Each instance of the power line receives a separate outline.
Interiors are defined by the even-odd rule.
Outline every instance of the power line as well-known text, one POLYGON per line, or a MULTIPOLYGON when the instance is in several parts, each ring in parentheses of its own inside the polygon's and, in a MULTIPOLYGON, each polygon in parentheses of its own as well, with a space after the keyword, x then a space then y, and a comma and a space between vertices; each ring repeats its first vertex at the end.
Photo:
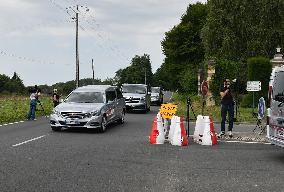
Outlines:
MULTIPOLYGON (((96 30, 93 24, 89 21, 88 22, 88 16, 92 22, 95 22, 95 26, 101 28, 101 24, 98 24, 94 16, 91 12, 92 12, 92 10, 88 8, 89 10, 87 14, 82 15, 82 18, 87 18, 85 21, 89 24, 89 26, 92 30, 96 32, 97 36, 101 39, 106 43, 107 42, 105 38, 98 32, 96 30)), ((125 61, 130 62, 130 59, 128 58, 116 47, 109 46, 110 51, 112 52, 118 57, 124 60, 121 61, 125 61)), ((55 0, 48 0, 61 10, 63 11, 63 10, 65 11, 64 7, 61 5, 55 2, 55 0)), ((108 40, 111 44, 112 43, 114 42, 109 39, 111 38, 108 38, 108 40)), ((67 15, 68 13, 70 17, 71 16, 69 12, 67 10, 67 15)), ((82 24, 80 24, 80 25, 83 29, 82 24)), ((80 7, 85 7, 87 8, 86 6, 82 6, 80 7)))
POLYGON ((21 31, 24 32, 31 31, 36 28, 43 28, 54 25, 60 25, 64 23, 68 23, 73 22, 66 19, 57 20, 53 19, 55 20, 52 20, 35 24, 23 25, 24 26, 11 27, 6 28, 2 26, 0 30, 1 31, 5 32, 5 34, 16 31, 17 32, 21 31))
MULTIPOLYGON (((51 65, 56 65, 56 62, 54 61, 49 61, 38 59, 28 57, 24 56, 20 56, 14 53, 11 53, 7 51, 5 51, 1 49, 0 50, 0 55, 13 58, 20 60, 26 61, 34 63, 46 64, 51 65)), ((64 65, 68 66, 71 64, 65 64, 64 65)))

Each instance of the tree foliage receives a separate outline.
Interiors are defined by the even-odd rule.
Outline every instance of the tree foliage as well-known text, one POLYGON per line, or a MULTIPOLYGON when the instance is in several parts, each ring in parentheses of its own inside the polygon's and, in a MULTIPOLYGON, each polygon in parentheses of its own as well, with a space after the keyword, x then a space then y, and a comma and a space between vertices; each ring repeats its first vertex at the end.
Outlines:
POLYGON ((234 95, 244 93, 246 89, 247 73, 247 65, 241 62, 238 62, 226 60, 218 60, 215 64, 215 73, 212 77, 212 80, 209 86, 214 98, 218 103, 220 99, 219 95, 220 91, 220 90, 223 85, 224 79, 236 80, 236 82, 232 82, 232 91, 234 95))
POLYGON ((151 57, 147 54, 142 55, 144 56, 140 56, 136 55, 133 59, 132 57, 131 65, 126 68, 116 71, 116 75, 115 75, 114 79, 118 85, 120 85, 124 83, 129 83, 144 84, 145 82, 145 75, 146 77, 146 83, 150 85, 153 83, 153 76, 150 58, 151 57))
POLYGON ((251 81, 260 81, 261 83, 261 91, 255 93, 256 102, 258 102, 258 100, 260 97, 264 97, 267 102, 267 100, 268 90, 270 77, 272 69, 272 65, 269 59, 268 58, 260 57, 252 57, 254 58, 249 58, 247 62, 248 66, 248 80, 251 81))
POLYGON ((181 22, 177 26, 173 27, 170 31, 165 33, 165 37, 161 43, 163 52, 165 56, 164 62, 160 68, 157 71, 155 75, 155 82, 162 82, 167 89, 175 90, 177 89, 185 91, 197 90, 197 84, 192 84, 186 85, 183 80, 185 78, 188 80, 193 76, 191 75, 196 76, 196 80, 189 81, 194 83, 197 79, 197 72, 200 65, 204 59, 204 51, 200 34, 203 26, 206 19, 207 13, 207 8, 206 4, 197 3, 195 4, 190 4, 187 9, 186 13, 181 17, 181 22), (190 77, 183 77, 184 75, 190 75, 190 77))
POLYGON ((283 47, 284 43, 284 1, 256 0, 208 0, 208 14, 207 21, 202 31, 202 38, 205 46, 207 58, 215 58, 246 62, 248 57, 262 56, 270 58, 274 53, 276 46, 279 45, 283 47))
POLYGON ((0 73, 0 93, 8 93, 21 94, 25 92, 25 90, 26 90, 24 85, 23 82, 19 76, 15 71, 11 79, 10 77, 9 77, 3 74, 2 76, 0 73))

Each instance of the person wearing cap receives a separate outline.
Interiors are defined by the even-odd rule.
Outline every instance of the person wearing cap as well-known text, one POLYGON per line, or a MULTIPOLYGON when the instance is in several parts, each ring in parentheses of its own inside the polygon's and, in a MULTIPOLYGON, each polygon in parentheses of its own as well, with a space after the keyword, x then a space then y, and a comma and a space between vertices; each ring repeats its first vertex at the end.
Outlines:
POLYGON ((54 107, 56 107, 59 103, 59 99, 60 97, 57 93, 57 89, 54 89, 53 92, 52 100, 53 100, 54 107))
POLYGON ((234 102, 230 86, 231 84, 230 80, 229 79, 225 79, 224 81, 224 85, 221 89, 220 91, 221 101, 221 118, 222 116, 221 125, 221 131, 219 135, 219 137, 225 136, 225 125, 227 114, 228 113, 229 115, 228 135, 231 139, 233 136, 232 131, 233 127, 234 115, 234 102))

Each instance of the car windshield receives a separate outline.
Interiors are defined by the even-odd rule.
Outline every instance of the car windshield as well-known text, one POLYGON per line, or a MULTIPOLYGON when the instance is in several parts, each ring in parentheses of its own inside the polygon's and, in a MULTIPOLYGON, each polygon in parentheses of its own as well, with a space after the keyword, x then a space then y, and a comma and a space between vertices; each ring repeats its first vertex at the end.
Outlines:
POLYGON ((136 85, 130 86, 131 85, 127 86, 123 86, 122 89, 123 93, 132 93, 145 94, 146 92, 146 87, 142 86, 134 86, 136 85))
POLYGON ((152 93, 159 93, 160 92, 160 88, 154 87, 152 87, 151 90, 152 93))
POLYGON ((276 72, 275 78, 273 84, 273 99, 280 102, 284 102, 284 85, 283 87, 284 81, 284 72, 278 72, 277 74, 276 72))
POLYGON ((84 103, 104 103, 103 94, 104 93, 98 92, 72 92, 65 101, 66 102, 84 103))

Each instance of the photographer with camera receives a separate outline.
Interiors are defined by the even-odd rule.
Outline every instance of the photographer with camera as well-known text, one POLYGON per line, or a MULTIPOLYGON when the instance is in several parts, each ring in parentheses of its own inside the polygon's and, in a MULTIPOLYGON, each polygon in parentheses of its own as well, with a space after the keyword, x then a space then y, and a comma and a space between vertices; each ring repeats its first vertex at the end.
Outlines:
POLYGON ((41 91, 37 86, 36 84, 35 87, 30 90, 30 109, 28 115, 28 120, 36 120, 35 118, 35 114, 37 103, 38 101, 39 103, 39 97, 41 93, 41 91))
POLYGON ((58 95, 57 90, 58 89, 54 89, 53 92, 52 99, 54 106, 53 105, 54 109, 60 102, 59 98, 60 99, 59 93, 58 95))
POLYGON ((232 133, 234 117, 234 102, 230 85, 231 85, 231 83, 229 79, 225 79, 224 81, 224 85, 221 89, 220 91, 221 101, 221 115, 222 119, 221 124, 221 131, 219 135, 219 137, 225 136, 225 125, 227 113, 229 114, 229 119, 228 134, 231 139, 233 137, 232 133))

